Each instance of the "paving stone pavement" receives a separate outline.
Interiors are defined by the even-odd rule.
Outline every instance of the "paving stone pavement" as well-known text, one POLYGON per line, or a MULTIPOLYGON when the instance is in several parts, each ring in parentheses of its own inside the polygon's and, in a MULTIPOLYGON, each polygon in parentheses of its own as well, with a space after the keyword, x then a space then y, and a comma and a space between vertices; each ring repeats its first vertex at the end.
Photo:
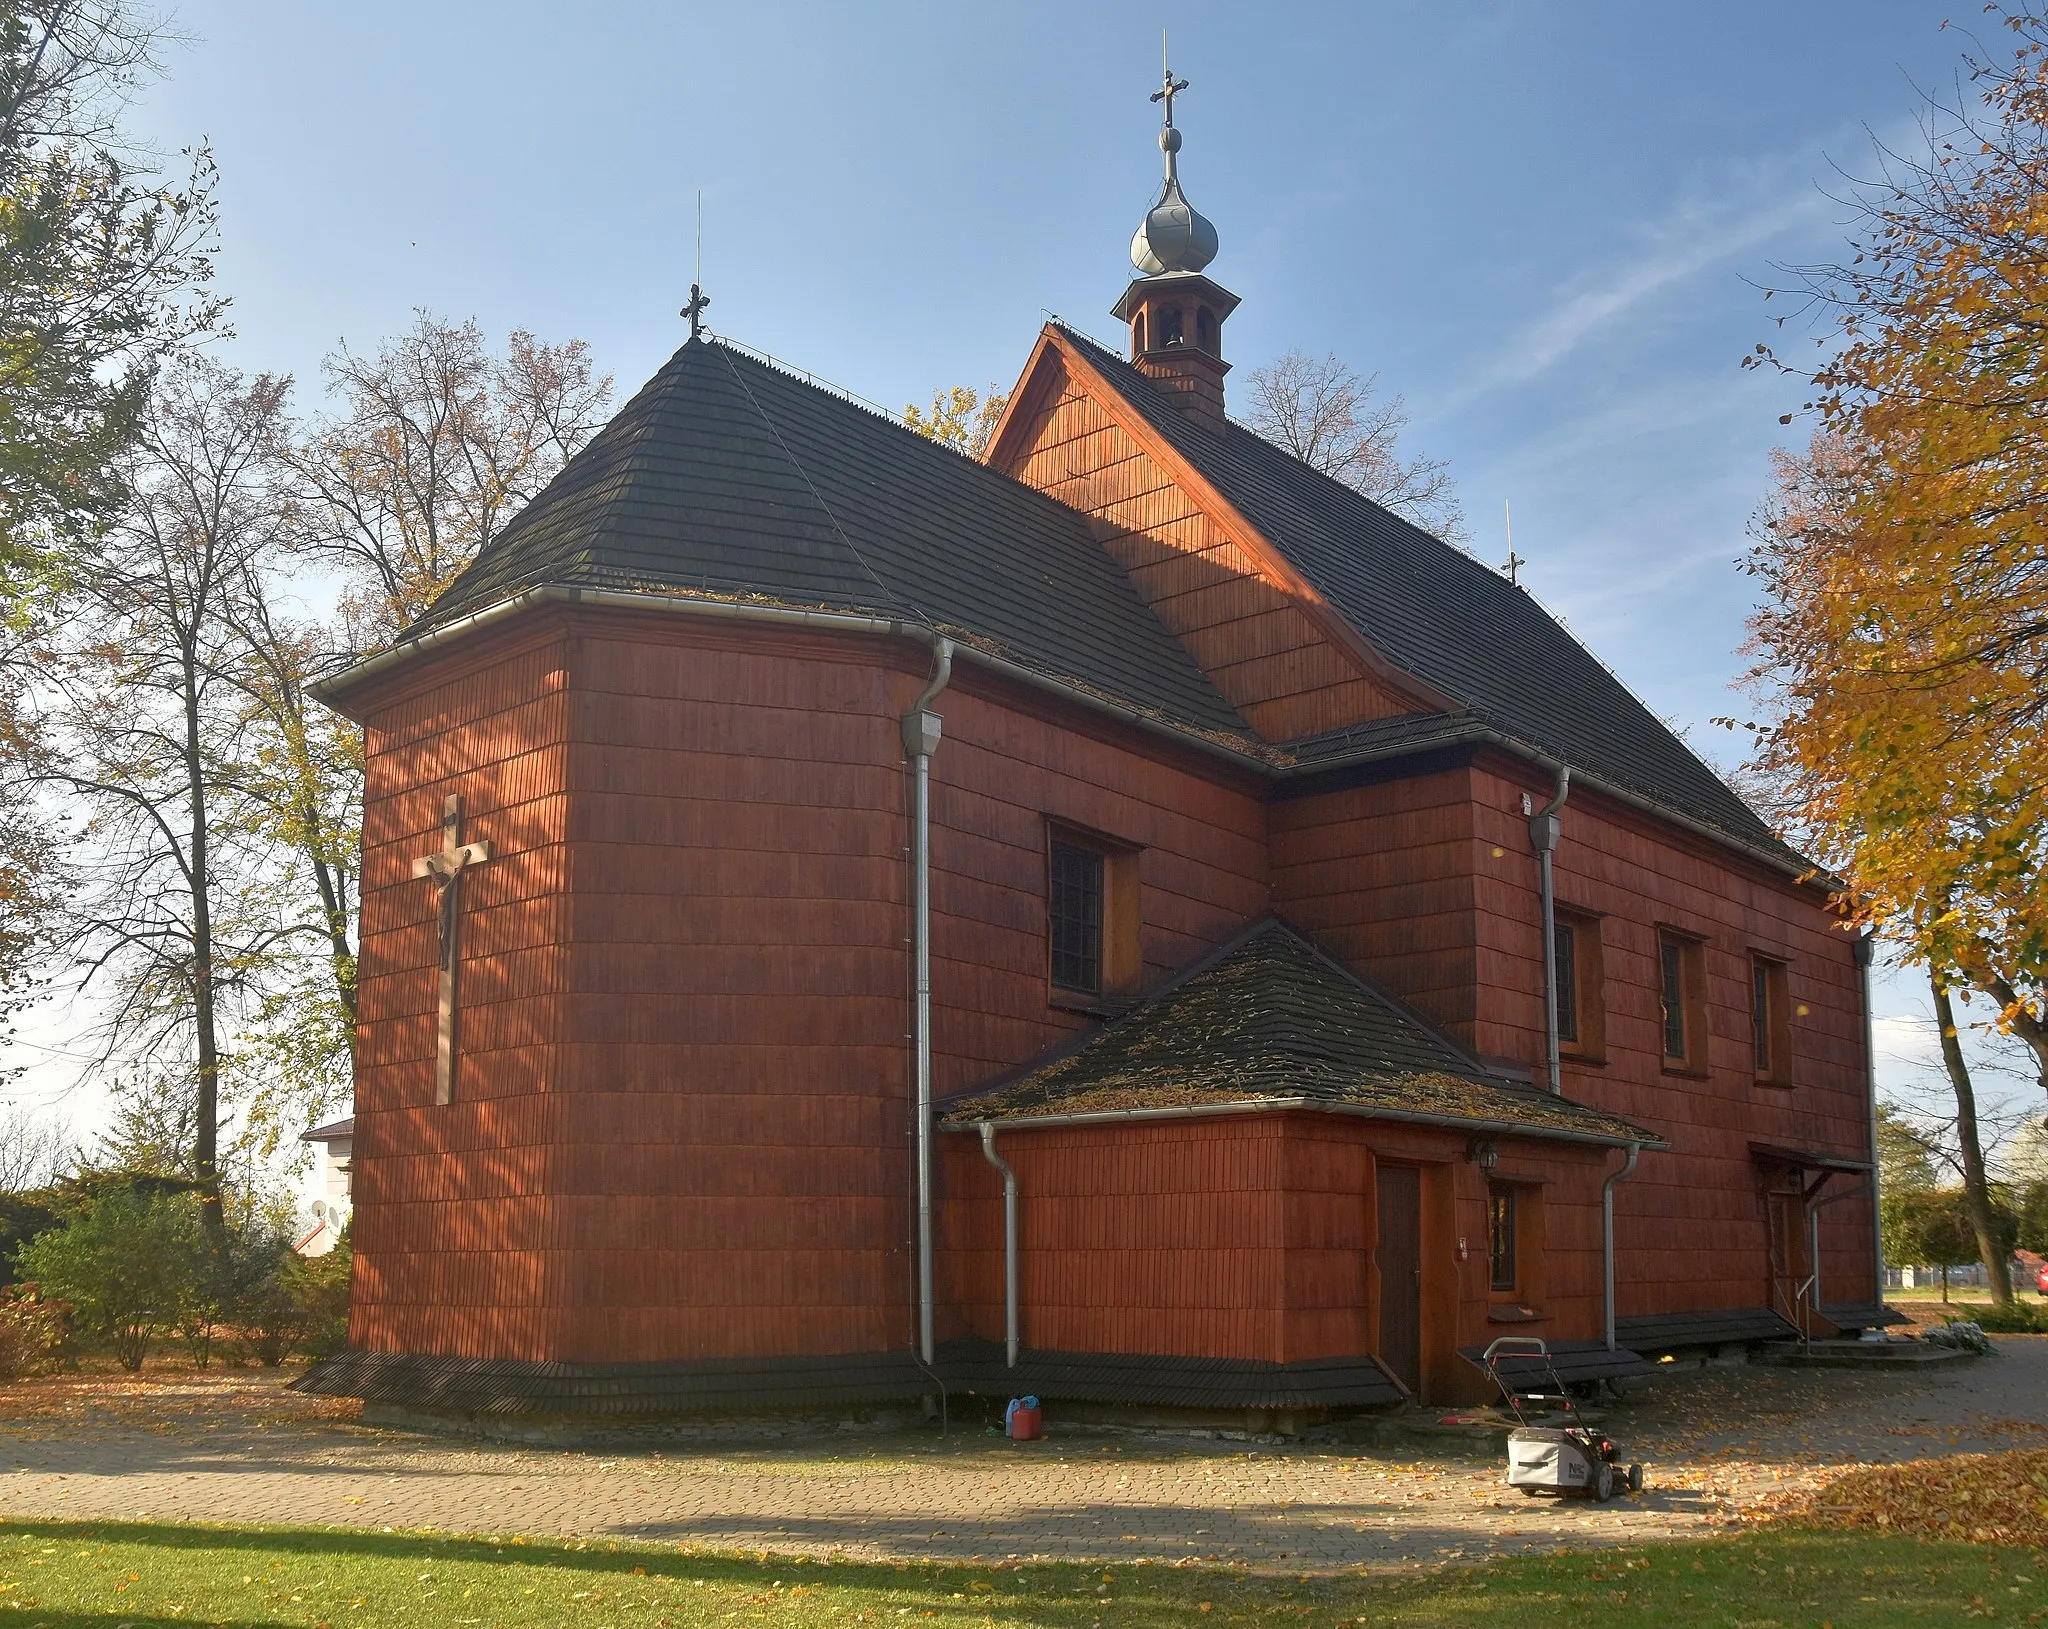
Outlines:
POLYGON ((1504 1487, 1497 1458, 1422 1444, 1396 1451, 1146 1434, 1056 1433, 1040 1444, 1014 1445, 979 1433, 812 1434, 780 1441, 580 1451, 423 1437, 359 1424, 349 1406, 285 1391, 283 1376, 237 1371, 120 1380, 85 1375, 0 1390, 0 1517, 191 1519, 510 1534, 628 1537, 696 1546, 843 1556, 1233 1562, 1291 1572, 1402 1568, 1538 1548, 1724 1532, 1768 1494, 1813 1483, 1842 1465, 2038 1445, 2048 1438, 2048 1337, 2011 1337, 1976 1363, 1908 1374, 1750 1368, 1692 1369, 1659 1377, 1638 1401, 1609 1411, 1606 1428, 1649 1468, 1649 1489, 1606 1506, 1527 1498, 1504 1487))

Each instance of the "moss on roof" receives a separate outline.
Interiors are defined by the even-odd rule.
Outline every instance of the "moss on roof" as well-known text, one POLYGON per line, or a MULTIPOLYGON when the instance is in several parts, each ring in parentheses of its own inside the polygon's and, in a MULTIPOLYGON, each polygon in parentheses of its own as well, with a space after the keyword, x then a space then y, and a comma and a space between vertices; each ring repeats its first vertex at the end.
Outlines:
POLYGON ((962 1095, 941 1106, 946 1124, 1299 1099, 1407 1118, 1513 1127, 1539 1137, 1547 1133, 1656 1144, 1661 1138, 1624 1120, 1489 1073, 1429 1026, 1318 950, 1284 922, 1265 918, 1114 1024, 1000 1086, 962 1095))

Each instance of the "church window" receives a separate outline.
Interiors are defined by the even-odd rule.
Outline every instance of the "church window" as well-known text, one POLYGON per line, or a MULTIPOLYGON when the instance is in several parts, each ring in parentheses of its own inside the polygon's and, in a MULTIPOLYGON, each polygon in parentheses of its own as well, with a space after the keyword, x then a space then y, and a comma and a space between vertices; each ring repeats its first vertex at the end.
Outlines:
POLYGON ((1140 850, 1115 839, 1049 822, 1047 861, 1048 970, 1054 1004, 1091 1005, 1099 1000, 1135 994, 1142 980, 1140 850))
POLYGON ((1751 958, 1752 1014, 1752 1040, 1756 1078, 1772 1084, 1790 1084, 1792 1057, 1788 971, 1786 963, 1757 954, 1751 958))
POLYGON ((1513 1294, 1519 1287, 1517 1254, 1518 1196, 1514 1188, 1491 1184, 1488 1189, 1488 1242, 1490 1269, 1490 1289, 1495 1292, 1513 1294))
POLYGON ((1159 343, 1162 348, 1185 344, 1184 314, 1179 306, 1167 306, 1159 312, 1159 343))
POLYGON ((1055 838, 1050 850, 1051 979, 1058 989, 1093 996, 1102 992, 1102 942, 1104 891, 1104 855, 1055 838))
POLYGON ((1560 918, 1554 926, 1555 951, 1554 960, 1558 1034, 1561 1042, 1576 1046, 1580 1039, 1579 996, 1576 952, 1577 944, 1577 926, 1560 918))
POLYGON ((1605 1061, 1604 1031, 1602 930, 1600 917, 1559 907, 1555 923, 1555 962, 1560 1048, 1564 1053, 1585 1061, 1605 1061))
POLYGON ((1659 964, 1663 1054, 1666 1068, 1684 1072, 1704 1072, 1707 1061, 1705 1013, 1704 947, 1698 939, 1667 930, 1659 934, 1659 964))

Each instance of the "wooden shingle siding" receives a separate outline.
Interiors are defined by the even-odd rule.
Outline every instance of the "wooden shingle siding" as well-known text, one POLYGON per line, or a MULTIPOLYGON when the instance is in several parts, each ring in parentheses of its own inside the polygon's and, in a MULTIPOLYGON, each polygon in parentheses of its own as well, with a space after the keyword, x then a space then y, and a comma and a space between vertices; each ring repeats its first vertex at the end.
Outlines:
MULTIPOLYGON (((896 721, 923 682, 929 655, 913 647, 661 617, 548 613, 546 651, 504 661, 503 688, 546 688, 545 708, 500 705, 488 668, 440 683, 427 671, 372 714, 370 883, 366 893, 364 1061, 357 1238, 365 1260, 355 1341, 374 1350, 597 1363, 899 1349, 912 1328, 908 1270, 906 780, 896 721), (432 893, 409 875, 412 856, 430 846, 443 784, 409 782, 436 761, 467 764, 457 784, 494 859, 466 882, 457 1103, 432 1108, 432 893)), ((933 851, 936 1072, 941 1092, 1029 1058, 1086 1020, 1049 1004, 1045 960, 1044 832, 1050 817, 1140 848, 1146 962, 1154 978, 1201 953, 1265 907, 1265 808, 1253 784, 1218 778, 1203 761, 964 669, 938 703, 946 733, 934 765, 933 851)))
MULTIPOLYGON (((1598 915, 1605 967, 1606 1062, 1563 1061, 1566 1095, 1656 1128, 1673 1144, 1671 1151, 1646 1153, 1636 1175, 1617 1189, 1619 1300, 1622 1314, 1760 1305, 1768 1301, 1769 1278, 1761 1183, 1750 1142, 1859 1152, 1869 1145, 1860 983, 1850 941, 1819 892, 1576 787, 1566 809, 1556 863, 1559 902, 1598 915), (1706 958, 1708 1058, 1704 1075, 1673 1074, 1664 1068, 1657 954, 1659 924, 1700 936, 1706 958), (1794 1010, 1791 1088, 1757 1082, 1749 1034, 1749 956, 1754 949, 1786 960, 1794 1010)), ((1487 1053, 1539 1062, 1543 1046, 1537 870, 1519 807, 1523 790, 1542 796, 1538 778, 1505 761, 1475 767, 1472 796, 1477 955, 1475 1046, 1487 1053)), ((1868 1202, 1853 1197, 1822 1211, 1823 1293, 1835 1300, 1873 1300, 1868 1202)), ((1843 1191, 1857 1179, 1838 1176, 1827 1192, 1843 1191)))
POLYGON ((1052 381, 1027 423, 1010 438, 1008 473, 1094 517, 1100 540, 1143 597, 1237 711, 1268 740, 1285 740, 1413 710, 1413 703, 1396 697, 1362 674, 1353 657, 1325 636, 1284 585, 1194 502, 1109 414, 1048 361, 1052 381))
POLYGON ((1477 1050, 1476 954, 1468 771, 1453 771, 1277 802, 1271 808, 1274 908, 1317 938, 1318 942, 1424 1015, 1469 1049, 1477 1050))

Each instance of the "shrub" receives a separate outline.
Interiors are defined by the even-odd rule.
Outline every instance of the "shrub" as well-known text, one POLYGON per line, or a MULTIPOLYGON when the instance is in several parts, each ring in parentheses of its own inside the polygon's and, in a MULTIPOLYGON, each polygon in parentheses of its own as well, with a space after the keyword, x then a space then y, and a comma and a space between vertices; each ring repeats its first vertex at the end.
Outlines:
POLYGON ((303 1316, 303 1348, 315 1357, 325 1357, 346 1346, 352 1266, 352 1243, 346 1227, 333 1247, 326 1255, 292 1259, 285 1271, 303 1316))
POLYGON ((0 1299, 0 1381, 11 1381, 27 1375, 47 1373, 72 1365, 72 1306, 64 1300, 44 1298, 37 1283, 25 1282, 12 1286, 0 1299))
POLYGON ((155 1339, 185 1316, 204 1257, 198 1201, 190 1195, 150 1198, 134 1192, 114 1190, 88 1204, 64 1224, 34 1237, 17 1255, 18 1274, 71 1303, 80 1327, 106 1341, 124 1370, 139 1371, 155 1339))
POLYGON ((2048 1305, 2021 1301, 2016 1298, 2010 1305, 2002 1307, 1993 1304, 1974 1309, 1976 1324, 1987 1333, 2048 1333, 2048 1305))

